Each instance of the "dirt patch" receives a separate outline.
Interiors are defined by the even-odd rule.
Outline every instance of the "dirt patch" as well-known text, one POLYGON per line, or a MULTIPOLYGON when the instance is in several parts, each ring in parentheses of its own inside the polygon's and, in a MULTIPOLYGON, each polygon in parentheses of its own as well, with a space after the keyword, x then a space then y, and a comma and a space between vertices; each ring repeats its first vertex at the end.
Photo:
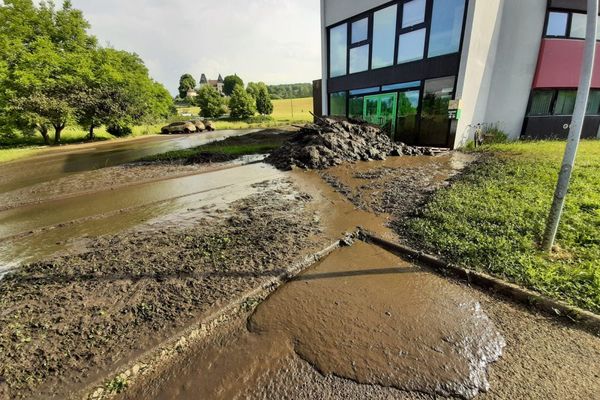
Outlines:
POLYGON ((306 206, 310 198, 300 193, 287 181, 275 185, 263 182, 260 193, 234 203, 217 218, 202 219, 192 226, 164 226, 158 230, 142 230, 96 239, 87 252, 25 266, 6 276, 0 283, 0 379, 4 383, 1 389, 9 392, 11 398, 29 398, 52 394, 58 396, 131 358, 182 328, 203 313, 218 306, 272 276, 281 274, 284 268, 316 245, 312 237, 319 232, 313 213, 306 206))
POLYGON ((270 155, 266 161, 283 170, 289 170, 295 167, 306 169, 322 169, 348 162, 375 160, 383 160, 390 156, 413 155, 432 155, 437 151, 432 148, 428 148, 408 146, 402 143, 394 143, 383 130, 377 127, 360 121, 325 118, 319 118, 317 123, 306 125, 286 143, 270 155))

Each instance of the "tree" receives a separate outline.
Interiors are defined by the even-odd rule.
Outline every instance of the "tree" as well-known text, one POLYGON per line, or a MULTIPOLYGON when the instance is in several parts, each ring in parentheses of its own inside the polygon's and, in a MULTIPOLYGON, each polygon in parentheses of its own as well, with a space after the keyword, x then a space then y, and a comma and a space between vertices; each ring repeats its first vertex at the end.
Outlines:
POLYGON ((268 90, 264 82, 259 88, 258 94, 256 98, 256 108, 259 114, 264 115, 269 115, 273 113, 273 104, 270 97, 268 90))
POLYGON ((187 94, 188 90, 192 90, 195 89, 196 85, 196 81, 191 74, 187 74, 182 75, 179 82, 179 86, 178 90, 180 98, 184 99, 187 98, 187 94))
POLYGON ((258 96, 260 89, 260 84, 258 83, 253 82, 249 82, 247 85, 246 91, 253 97, 257 100, 258 96))
POLYGON ((239 85, 236 85, 232 93, 229 101, 229 105, 230 113, 233 118, 241 119, 245 119, 253 116, 256 112, 255 100, 249 93, 244 90, 243 86, 239 85))
POLYGON ((226 111, 224 98, 211 86, 205 84, 200 90, 196 99, 196 103, 200 108, 200 115, 206 118, 216 118, 222 116, 226 111))
POLYGON ((224 81, 224 85, 223 90, 225 95, 230 96, 231 96, 237 84, 243 88, 244 85, 243 80, 236 75, 234 74, 235 75, 230 75, 225 77, 223 81, 224 81))

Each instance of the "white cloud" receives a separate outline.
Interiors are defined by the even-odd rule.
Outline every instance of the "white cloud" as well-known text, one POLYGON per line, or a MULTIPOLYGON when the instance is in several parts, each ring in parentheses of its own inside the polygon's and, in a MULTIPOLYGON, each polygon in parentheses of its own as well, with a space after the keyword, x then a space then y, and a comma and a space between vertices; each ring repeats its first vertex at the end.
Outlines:
POLYGON ((180 75, 187 72, 199 79, 201 73, 206 73, 209 78, 236 73, 246 81, 263 81, 274 84, 279 83, 307 82, 320 77, 320 21, 318 0, 191 0, 73 0, 74 7, 81 9, 92 26, 91 32, 96 35, 102 44, 109 44, 116 48, 135 52, 143 58, 153 77, 167 86, 171 92, 175 93, 180 75))

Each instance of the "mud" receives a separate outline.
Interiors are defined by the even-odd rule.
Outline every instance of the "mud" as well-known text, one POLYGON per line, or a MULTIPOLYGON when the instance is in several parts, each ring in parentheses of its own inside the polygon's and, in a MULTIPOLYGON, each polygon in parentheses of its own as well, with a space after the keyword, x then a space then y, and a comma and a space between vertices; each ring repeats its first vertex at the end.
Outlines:
POLYGON ((198 352, 194 363, 178 369, 179 373, 152 393, 144 392, 143 397, 161 399, 193 399, 200 398, 223 399, 236 398, 242 388, 256 387, 256 379, 281 364, 293 351, 324 375, 342 377, 358 383, 469 398, 489 388, 486 377, 487 366, 499 358, 505 341, 476 301, 458 286, 448 285, 446 281, 373 246, 358 242, 351 247, 340 250, 280 289, 259 306, 248 322, 250 332, 228 344, 198 352))
POLYGON ((128 231, 118 235, 95 238, 86 251, 24 266, 6 276, 0 283, 0 379, 4 382, 2 389, 9 392, 11 398, 64 397, 72 387, 77 387, 130 359, 181 329, 196 318, 272 276, 281 274, 284 268, 316 245, 312 238, 319 233, 312 210, 307 205, 311 197, 299 193, 288 181, 254 183, 258 193, 233 202, 231 206, 204 217, 193 211, 195 223, 189 225, 157 221, 158 226, 128 231))

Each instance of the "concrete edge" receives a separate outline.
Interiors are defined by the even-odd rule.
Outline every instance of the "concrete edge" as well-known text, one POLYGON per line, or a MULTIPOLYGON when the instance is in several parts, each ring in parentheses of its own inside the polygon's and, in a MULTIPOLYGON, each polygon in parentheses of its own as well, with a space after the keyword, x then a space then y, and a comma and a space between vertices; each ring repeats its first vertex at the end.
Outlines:
POLYGON ((103 400, 112 399, 125 392, 127 387, 139 384, 142 379, 160 371, 164 367, 174 362, 194 345, 205 338, 222 325, 252 311, 261 302, 282 285, 287 282, 337 249, 351 242, 348 238, 357 236, 359 232, 354 232, 341 239, 334 242, 317 252, 306 256, 300 261, 294 264, 283 273, 266 281, 259 286, 242 294, 218 309, 203 316, 175 335, 130 361, 125 365, 117 368, 70 396, 71 399, 103 400), (109 384, 119 382, 125 385, 122 392, 108 389, 109 384))
POLYGON ((434 256, 418 251, 407 246, 391 242, 361 229, 358 237, 365 242, 369 242, 387 250, 409 259, 418 261, 431 268, 436 272, 445 276, 451 276, 486 289, 491 289, 496 293, 500 294, 515 302, 523 304, 552 315, 573 322, 579 327, 595 335, 600 336, 600 316, 591 312, 545 296, 533 291, 484 273, 471 270, 454 265, 434 256))

